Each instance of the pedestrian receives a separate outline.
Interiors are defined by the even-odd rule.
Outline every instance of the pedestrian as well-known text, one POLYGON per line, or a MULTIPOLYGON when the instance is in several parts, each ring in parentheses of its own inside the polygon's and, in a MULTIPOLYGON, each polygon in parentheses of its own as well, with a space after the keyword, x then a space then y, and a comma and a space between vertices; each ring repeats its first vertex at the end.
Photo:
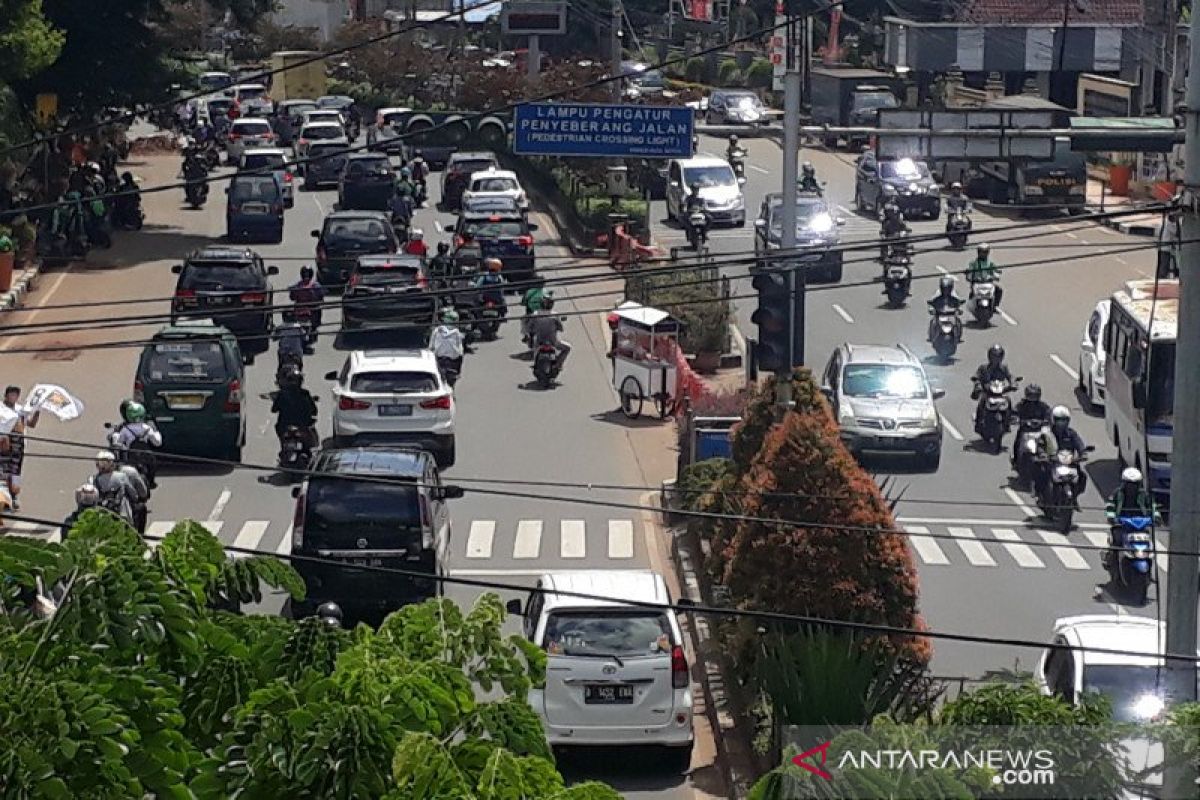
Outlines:
POLYGON ((3 457, 5 462, 8 487, 12 498, 12 510, 20 510, 21 475, 25 450, 25 433, 36 427, 40 418, 40 411, 28 411, 21 408, 19 403, 21 391, 20 387, 10 385, 6 388, 3 403, 19 417, 9 435, 9 446, 7 455, 3 457))

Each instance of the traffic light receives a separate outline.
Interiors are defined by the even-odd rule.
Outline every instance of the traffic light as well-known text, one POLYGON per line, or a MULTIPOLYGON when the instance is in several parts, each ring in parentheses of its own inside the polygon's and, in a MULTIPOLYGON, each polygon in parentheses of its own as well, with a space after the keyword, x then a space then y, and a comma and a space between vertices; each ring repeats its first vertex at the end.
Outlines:
POLYGON ((788 372, 791 368, 791 318, 793 310, 789 271, 770 263, 753 277, 752 285, 758 293, 758 305, 750 319, 758 328, 759 333, 755 353, 756 362, 761 369, 774 372, 788 372))

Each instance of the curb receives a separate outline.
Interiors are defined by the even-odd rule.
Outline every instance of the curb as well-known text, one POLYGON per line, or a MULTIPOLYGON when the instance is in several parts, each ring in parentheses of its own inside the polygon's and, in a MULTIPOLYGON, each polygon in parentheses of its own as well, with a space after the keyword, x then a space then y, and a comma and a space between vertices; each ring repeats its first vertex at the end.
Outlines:
MULTIPOLYGON (((1161 221, 1149 222, 1123 219, 1118 217, 1103 217, 1096 221, 1104 226, 1124 234, 1144 236, 1158 236, 1161 229, 1161 221)), ((1102 213, 1102 209, 1098 206, 1086 206, 1087 211, 1095 213, 1102 213)))
POLYGON ((15 275, 12 286, 9 290, 0 295, 0 311, 5 311, 21 307, 25 295, 35 287, 43 263, 39 260, 34 260, 31 264, 15 275))

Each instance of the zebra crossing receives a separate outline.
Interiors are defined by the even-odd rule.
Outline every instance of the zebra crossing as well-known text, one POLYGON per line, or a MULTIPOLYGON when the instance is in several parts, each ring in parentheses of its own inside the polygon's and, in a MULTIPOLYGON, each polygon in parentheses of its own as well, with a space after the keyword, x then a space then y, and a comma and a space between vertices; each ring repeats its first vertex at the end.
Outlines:
MULTIPOLYGON (((901 526, 909 535, 908 542, 919 563, 932 567, 945 567, 959 565, 964 562, 971 567, 990 569, 1015 565, 1019 568, 1034 570, 1064 569, 1070 571, 1101 570, 1099 549, 1109 545, 1109 528, 1105 525, 1085 523, 1078 525, 1068 537, 1056 531, 1026 526, 1022 523, 1002 524, 981 523, 971 524, 917 524, 901 522, 901 526)), ((1156 539, 1156 549, 1163 552, 1169 548, 1161 536, 1156 539)), ((1158 558, 1155 562, 1161 571, 1167 570, 1167 558, 1158 558)))
MULTIPOLYGON (((475 519, 463 524, 455 524, 451 538, 451 557, 471 565, 493 560, 523 562, 542 560, 582 561, 590 556, 594 560, 608 559, 626 566, 640 553, 645 554, 645 545, 638 545, 635 522, 629 519, 611 519, 592 525, 581 519, 565 519, 550 521, 538 519, 521 519, 511 525, 492 520, 475 519)), ((229 547, 248 552, 235 552, 233 557, 244 557, 250 553, 288 554, 291 548, 293 527, 273 524, 270 520, 249 520, 236 527, 221 520, 197 521, 229 547)), ((61 541, 60 529, 23 522, 7 522, 1 532, 5 535, 28 536, 54 542, 61 541)), ((157 547, 162 538, 175 527, 177 520, 155 520, 147 525, 145 536, 151 548, 157 547)))

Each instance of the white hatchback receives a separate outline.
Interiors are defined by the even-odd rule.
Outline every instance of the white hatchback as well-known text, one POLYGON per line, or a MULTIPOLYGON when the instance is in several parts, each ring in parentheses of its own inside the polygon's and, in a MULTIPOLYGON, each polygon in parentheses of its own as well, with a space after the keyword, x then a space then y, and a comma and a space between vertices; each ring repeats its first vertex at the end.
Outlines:
POLYGON ((376 350, 351 352, 340 371, 326 373, 325 378, 334 382, 333 434, 335 441, 389 441, 415 444, 433 453, 440 469, 452 466, 456 459, 455 425, 456 410, 452 390, 441 377, 434 354, 429 349, 416 350, 376 350))
MULTIPOLYGON (((548 653, 546 686, 530 690, 529 702, 542 719, 548 740, 553 747, 588 746, 660 745, 668 748, 670 768, 680 772, 689 769, 693 744, 693 697, 681 630, 673 610, 632 605, 628 603, 667 604, 671 603, 663 576, 645 570, 582 570, 541 575, 524 608, 524 636, 548 653), (557 593, 574 593, 625 600, 596 600, 557 593)), ((520 600, 508 603, 509 612, 522 613, 520 600)))
POLYGON ((340 112, 335 109, 318 109, 309 110, 305 112, 302 121, 302 125, 321 122, 334 123, 345 127, 345 119, 340 112))
POLYGON ((335 122, 322 121, 302 124, 294 144, 294 148, 297 159, 302 160, 307 159, 309 147, 315 142, 326 142, 346 139, 346 133, 342 124, 335 122))
POLYGON ((511 171, 492 169, 473 173, 462 196, 462 202, 464 206, 475 200, 490 198, 505 198, 513 200, 523 213, 529 211, 529 202, 516 174, 511 171))

